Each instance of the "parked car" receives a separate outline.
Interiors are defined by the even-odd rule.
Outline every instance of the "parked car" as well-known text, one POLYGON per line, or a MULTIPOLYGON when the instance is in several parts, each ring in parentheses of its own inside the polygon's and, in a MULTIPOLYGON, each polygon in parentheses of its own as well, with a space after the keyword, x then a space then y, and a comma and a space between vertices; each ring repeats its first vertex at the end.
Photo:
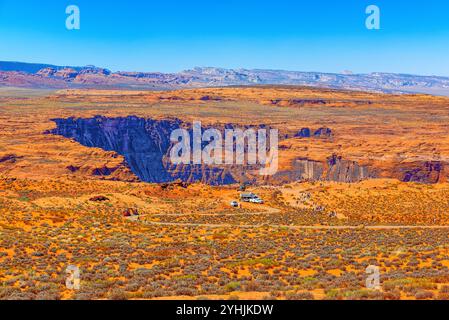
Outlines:
POLYGON ((239 207, 239 203, 236 201, 232 201, 230 204, 231 206, 236 208, 239 207))
POLYGON ((263 204, 264 202, 262 199, 258 198, 253 198, 249 200, 250 203, 263 204))
POLYGON ((251 202, 251 199, 255 199, 259 197, 255 194, 253 193, 241 193, 240 196, 241 201, 246 202, 251 202))

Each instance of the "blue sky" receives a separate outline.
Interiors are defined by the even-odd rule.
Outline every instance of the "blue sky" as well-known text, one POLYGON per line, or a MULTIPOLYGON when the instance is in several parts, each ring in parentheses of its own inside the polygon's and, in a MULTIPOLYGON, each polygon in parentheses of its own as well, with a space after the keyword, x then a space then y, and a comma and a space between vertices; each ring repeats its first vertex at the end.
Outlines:
POLYGON ((348 70, 359 73, 379 71, 404 73, 449 75, 449 0, 408 1, 402 0, 296 0, 292 1, 282 0, 265 1, 245 0, 138 1, 72 0, 39 1, 35 0, 0 0, 0 60, 39 62, 66 65, 83 65, 92 64, 109 68, 113 70, 173 72, 191 68, 195 66, 213 66, 231 68, 257 68, 333 72, 348 70), (365 26, 365 8, 371 4, 379 5, 381 12, 381 30, 368 30, 365 26), (81 29, 69 31, 65 27, 66 14, 64 9, 71 4, 79 5, 81 13, 81 29))

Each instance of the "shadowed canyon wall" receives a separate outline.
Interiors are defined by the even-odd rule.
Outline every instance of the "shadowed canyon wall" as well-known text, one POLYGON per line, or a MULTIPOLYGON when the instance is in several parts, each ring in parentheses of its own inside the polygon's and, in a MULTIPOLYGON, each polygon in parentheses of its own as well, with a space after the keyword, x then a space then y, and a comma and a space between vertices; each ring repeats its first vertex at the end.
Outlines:
MULTIPOLYGON (((173 145, 169 140, 172 131, 181 127, 191 131, 191 125, 184 123, 178 119, 169 119, 161 120, 145 119, 133 116, 113 118, 97 116, 92 118, 79 118, 53 119, 57 127, 47 133, 59 135, 72 139, 87 147, 97 147, 107 151, 114 151, 124 156, 129 167, 142 181, 151 182, 168 182, 180 179, 186 182, 201 182, 213 185, 219 185, 246 182, 258 182, 278 184, 301 180, 316 181, 356 182, 364 179, 380 177, 393 178, 408 182, 438 183, 441 179, 444 164, 431 162, 392 166, 386 169, 359 165, 356 161, 345 160, 341 156, 331 155, 322 161, 304 158, 295 159, 290 168, 285 170, 281 168, 275 175, 267 177, 259 176, 256 172, 259 167, 246 165, 189 165, 183 164, 175 165, 170 162, 169 155, 173 145)), ((233 128, 232 124, 223 125, 222 129, 233 128)), ((326 129, 322 134, 331 134, 330 130, 326 129)), ((266 128, 263 124, 257 128, 266 128)))

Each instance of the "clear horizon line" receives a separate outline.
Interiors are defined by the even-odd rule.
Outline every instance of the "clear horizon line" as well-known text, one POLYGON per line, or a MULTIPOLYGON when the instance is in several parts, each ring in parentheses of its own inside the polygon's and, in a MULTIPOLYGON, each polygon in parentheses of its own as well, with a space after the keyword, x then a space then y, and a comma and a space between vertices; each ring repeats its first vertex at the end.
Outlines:
POLYGON ((66 67, 79 68, 94 67, 111 71, 113 73, 125 72, 138 73, 152 73, 173 74, 177 74, 193 70, 197 68, 205 69, 208 68, 230 70, 266 71, 296 72, 305 73, 316 73, 338 75, 349 76, 353 75, 355 76, 360 75, 385 74, 404 75, 411 76, 428 77, 449 78, 449 76, 444 75, 428 74, 420 74, 403 72, 381 71, 372 71, 367 73, 363 73, 353 72, 350 70, 344 70, 340 72, 318 71, 291 70, 287 69, 277 68, 253 68, 237 67, 233 68, 210 66, 194 66, 189 69, 185 69, 173 72, 161 71, 144 71, 118 70, 120 69, 115 70, 111 68, 102 66, 98 66, 93 64, 80 65, 62 64, 58 64, 42 62, 29 62, 13 60, 0 60, 0 62, 29 64, 46 65, 58 67, 66 67))

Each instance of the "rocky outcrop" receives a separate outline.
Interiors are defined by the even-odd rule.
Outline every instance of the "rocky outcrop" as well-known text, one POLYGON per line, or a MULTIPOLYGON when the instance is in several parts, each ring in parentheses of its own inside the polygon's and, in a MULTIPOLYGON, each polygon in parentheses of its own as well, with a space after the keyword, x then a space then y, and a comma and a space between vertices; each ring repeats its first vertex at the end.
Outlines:
POLYGON ((429 161, 408 163, 406 162, 391 163, 377 167, 373 165, 362 165, 357 162, 344 159, 341 156, 335 155, 328 157, 326 162, 324 163, 318 161, 302 160, 304 170, 303 179, 310 180, 320 180, 342 182, 350 183, 372 178, 393 178, 405 182, 411 182, 427 184, 433 184, 445 182, 447 174, 444 163, 439 161, 429 161))
POLYGON ((324 138, 328 138, 332 136, 333 134, 331 129, 330 128, 322 127, 324 128, 320 128, 314 132, 314 137, 324 138))
POLYGON ((9 154, 5 155, 0 155, 0 163, 6 162, 15 163, 19 157, 17 155, 13 154, 9 154))
POLYGON ((264 104, 266 104, 273 105, 281 107, 299 107, 307 105, 325 105, 327 101, 320 99, 286 99, 288 100, 282 99, 274 99, 264 102, 264 104))
MULTIPOLYGON (((331 129, 326 127, 323 127, 318 129, 313 133, 313 137, 318 138, 329 138, 333 136, 333 133, 331 129)), ((309 128, 301 128, 300 131, 295 134, 295 137, 304 138, 308 138, 312 137, 312 133, 311 135, 312 130, 309 128)))
POLYGON ((287 184, 289 181, 328 181, 352 183, 371 178, 377 177, 375 170, 366 166, 360 166, 357 162, 345 160, 338 156, 334 155, 330 157, 325 162, 307 159, 306 158, 298 159, 292 164, 292 169, 281 171, 272 178, 287 184))
POLYGON ((432 184, 436 183, 443 182, 444 176, 444 163, 437 161, 429 161, 425 162, 419 162, 413 163, 399 170, 399 179, 405 182, 416 182, 421 183, 432 184))
POLYGON ((308 128, 303 128, 294 136, 297 137, 303 138, 307 138, 311 137, 311 130, 308 128))
POLYGON ((331 181, 346 182, 355 182, 363 180, 369 178, 375 177, 375 173, 371 171, 368 167, 364 166, 360 166, 357 162, 353 161, 344 160, 341 156, 333 155, 327 159, 327 169, 325 177, 325 180, 331 181))

